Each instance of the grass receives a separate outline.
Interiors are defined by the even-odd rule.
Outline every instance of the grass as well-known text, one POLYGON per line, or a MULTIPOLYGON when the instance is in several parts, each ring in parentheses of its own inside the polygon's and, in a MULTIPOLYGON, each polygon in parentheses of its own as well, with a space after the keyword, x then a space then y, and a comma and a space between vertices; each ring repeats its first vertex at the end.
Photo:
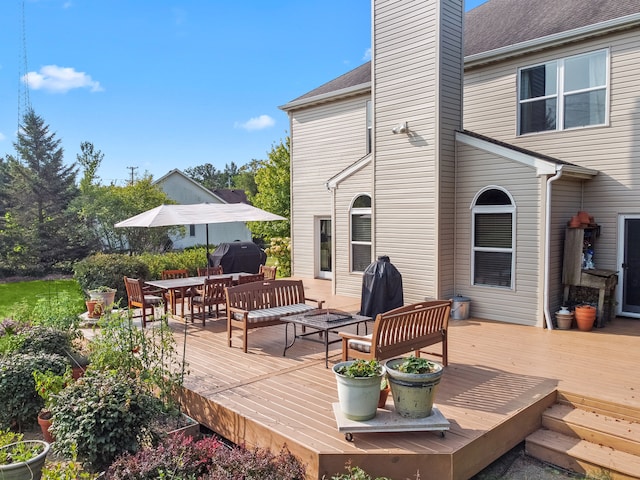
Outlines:
MULTIPOLYGON (((48 299, 55 298, 63 292, 67 292, 75 303, 76 299, 79 306, 84 306, 84 295, 77 281, 72 279, 64 279, 60 280, 40 280, 20 282, 0 283, 0 319, 12 316, 18 306, 23 302, 30 304, 35 304, 35 300, 42 298, 48 299)), ((81 311, 85 311, 83 307, 81 311)))

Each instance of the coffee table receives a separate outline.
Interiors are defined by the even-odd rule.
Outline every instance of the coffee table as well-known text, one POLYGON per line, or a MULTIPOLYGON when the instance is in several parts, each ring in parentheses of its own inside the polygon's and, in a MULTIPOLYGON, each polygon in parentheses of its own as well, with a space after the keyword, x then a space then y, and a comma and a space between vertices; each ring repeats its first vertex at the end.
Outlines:
POLYGON ((355 324, 359 334, 359 324, 364 323, 366 335, 367 327, 366 322, 373 319, 369 317, 333 309, 315 309, 302 314, 290 315, 281 317, 282 321, 286 322, 285 327, 285 347, 282 355, 285 356, 287 350, 293 346, 297 338, 301 338, 322 343, 325 345, 325 365, 328 369, 328 357, 329 345, 334 343, 341 342, 341 338, 329 341, 329 333, 338 333, 338 329, 355 324), (288 344, 288 328, 290 324, 293 325, 293 340, 288 344), (302 332, 299 336, 296 332, 296 325, 302 326, 302 332), (311 335, 319 334, 320 339, 308 338, 311 335), (307 333, 306 328, 315 330, 307 333))

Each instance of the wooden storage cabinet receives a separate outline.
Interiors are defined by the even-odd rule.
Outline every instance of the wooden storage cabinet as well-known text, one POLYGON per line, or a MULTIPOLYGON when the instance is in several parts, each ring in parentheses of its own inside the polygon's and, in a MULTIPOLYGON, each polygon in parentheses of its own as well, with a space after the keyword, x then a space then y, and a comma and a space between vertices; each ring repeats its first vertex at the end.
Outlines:
POLYGON ((565 238, 562 279, 564 290, 563 302, 568 303, 570 286, 578 286, 598 289, 597 326, 600 327, 604 326, 604 322, 610 320, 613 315, 613 301, 615 288, 617 284, 617 271, 601 269, 583 269, 583 257, 589 244, 596 252, 595 243, 600 232, 600 226, 567 228, 565 238), (609 306, 605 312, 605 300, 609 306))

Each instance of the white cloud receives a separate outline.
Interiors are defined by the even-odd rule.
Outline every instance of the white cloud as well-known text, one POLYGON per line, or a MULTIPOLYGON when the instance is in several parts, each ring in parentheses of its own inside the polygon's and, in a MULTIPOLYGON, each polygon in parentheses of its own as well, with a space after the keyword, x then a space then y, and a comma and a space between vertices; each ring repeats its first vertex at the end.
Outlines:
POLYGON ((371 48, 367 48, 369 49, 366 49, 362 60, 371 60, 371 48))
POLYGON ((236 122, 234 126, 237 128, 241 128, 247 130, 247 131, 260 130, 271 127, 275 124, 275 120, 267 115, 259 115, 261 116, 252 118, 245 122, 236 122))
POLYGON ((92 78, 84 72, 78 72, 74 69, 70 67, 60 67, 56 65, 48 65, 41 68, 39 72, 30 72, 21 80, 25 83, 28 83, 29 87, 34 90, 44 90, 56 93, 65 93, 70 90, 78 88, 88 88, 93 92, 97 92, 103 90, 99 82, 92 80, 92 78))

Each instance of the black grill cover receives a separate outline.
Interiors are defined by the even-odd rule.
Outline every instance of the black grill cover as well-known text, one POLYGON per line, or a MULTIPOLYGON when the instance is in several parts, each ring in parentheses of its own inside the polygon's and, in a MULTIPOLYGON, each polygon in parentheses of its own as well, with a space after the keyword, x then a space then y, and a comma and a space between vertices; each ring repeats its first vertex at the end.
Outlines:
POLYGON ((380 256, 377 261, 370 264, 364 271, 363 279, 360 314, 366 316, 374 318, 379 314, 400 307, 404 305, 403 295, 402 276, 393 264, 391 264, 388 256, 380 256))
POLYGON ((257 274, 258 273, 260 265, 265 264, 267 256, 265 252, 253 242, 234 242, 230 243, 223 243, 218 246, 213 253, 209 254, 208 266, 217 266, 222 265, 224 273, 236 273, 241 272, 257 274))

